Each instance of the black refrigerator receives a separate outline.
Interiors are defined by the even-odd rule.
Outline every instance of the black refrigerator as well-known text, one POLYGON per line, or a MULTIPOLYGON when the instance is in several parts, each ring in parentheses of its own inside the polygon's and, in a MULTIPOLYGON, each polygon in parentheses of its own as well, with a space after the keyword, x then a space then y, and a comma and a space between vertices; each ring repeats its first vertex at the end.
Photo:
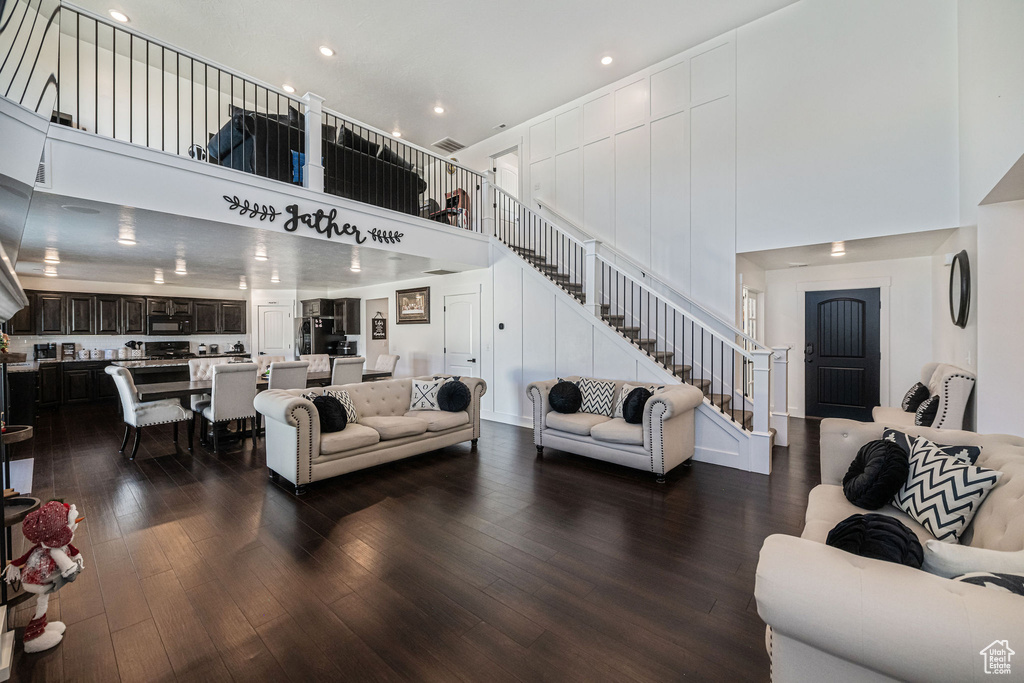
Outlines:
POLYGON ((343 342, 346 338, 344 334, 335 334, 334 319, 329 317, 305 317, 300 320, 297 344, 300 354, 326 354, 335 355, 339 342, 343 342))

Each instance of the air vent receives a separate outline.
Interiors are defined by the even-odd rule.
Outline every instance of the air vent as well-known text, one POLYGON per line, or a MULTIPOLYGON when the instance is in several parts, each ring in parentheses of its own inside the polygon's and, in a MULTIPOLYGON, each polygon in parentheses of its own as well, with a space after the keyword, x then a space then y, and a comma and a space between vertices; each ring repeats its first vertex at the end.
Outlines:
POLYGON ((432 144, 433 146, 448 153, 453 153, 465 148, 465 145, 462 144, 449 137, 446 137, 432 144))
POLYGON ((35 180, 35 184, 44 188, 50 188, 49 176, 48 175, 47 154, 50 146, 47 141, 43 148, 38 166, 35 180))
POLYGON ((438 270, 427 271, 423 272, 426 274, 433 275, 447 275, 454 274, 458 271, 453 271, 442 269, 436 269, 438 270))

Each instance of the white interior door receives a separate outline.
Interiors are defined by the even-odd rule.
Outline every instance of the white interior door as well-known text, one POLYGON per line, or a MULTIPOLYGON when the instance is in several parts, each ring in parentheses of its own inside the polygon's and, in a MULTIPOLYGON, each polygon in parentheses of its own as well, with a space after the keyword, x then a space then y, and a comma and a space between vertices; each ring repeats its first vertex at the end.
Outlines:
POLYGON ((258 353, 267 355, 284 356, 290 359, 294 357, 293 344, 294 340, 292 314, 291 307, 283 305, 258 305, 258 353))
POLYGON ((480 377, 480 297, 478 293, 445 296, 444 303, 445 337, 445 373, 450 375, 480 377))

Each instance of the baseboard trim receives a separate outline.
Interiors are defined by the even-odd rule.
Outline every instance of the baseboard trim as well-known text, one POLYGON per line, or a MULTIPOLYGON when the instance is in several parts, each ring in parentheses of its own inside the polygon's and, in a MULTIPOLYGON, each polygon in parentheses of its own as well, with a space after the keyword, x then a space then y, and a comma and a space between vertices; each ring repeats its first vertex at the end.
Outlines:
POLYGON ((527 428, 532 428, 533 424, 532 419, 518 416, 490 411, 481 410, 480 417, 483 420, 527 428))

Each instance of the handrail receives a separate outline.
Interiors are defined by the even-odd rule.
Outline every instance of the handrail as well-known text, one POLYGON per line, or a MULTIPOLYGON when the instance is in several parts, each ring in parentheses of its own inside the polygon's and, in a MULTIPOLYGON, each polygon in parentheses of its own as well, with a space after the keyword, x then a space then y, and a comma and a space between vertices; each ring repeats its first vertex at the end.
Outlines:
MULTIPOLYGON (((500 188, 492 185, 493 190, 496 194, 504 196, 509 201, 519 205, 521 209, 544 220, 563 235, 580 247, 584 247, 584 243, 580 240, 567 232, 565 229, 558 226, 531 209, 516 198, 512 196, 500 188)), ((585 234, 582 230, 578 231, 585 234)))
POLYGON ((714 337, 748 359, 753 361, 753 356, 751 352, 742 348, 717 331, 702 319, 684 310, 677 305, 667 300, 659 293, 627 273, 623 272, 618 266, 600 255, 596 255, 597 260, 601 261, 640 288, 653 296, 664 305, 671 308, 683 316, 698 324, 714 337))
MULTIPOLYGON (((613 253, 617 259, 621 259, 667 289, 677 297, 687 302, 687 304, 696 308, 704 315, 725 327, 758 350, 766 350, 765 346, 737 328, 734 324, 730 323, 685 295, 680 293, 662 277, 655 273, 650 268, 640 264, 617 248, 602 242, 602 247, 613 253)), ((550 213, 558 220, 568 225, 581 234, 586 235, 588 239, 596 239, 580 226, 560 213, 552 206, 540 198, 533 198, 539 207, 550 213)))

